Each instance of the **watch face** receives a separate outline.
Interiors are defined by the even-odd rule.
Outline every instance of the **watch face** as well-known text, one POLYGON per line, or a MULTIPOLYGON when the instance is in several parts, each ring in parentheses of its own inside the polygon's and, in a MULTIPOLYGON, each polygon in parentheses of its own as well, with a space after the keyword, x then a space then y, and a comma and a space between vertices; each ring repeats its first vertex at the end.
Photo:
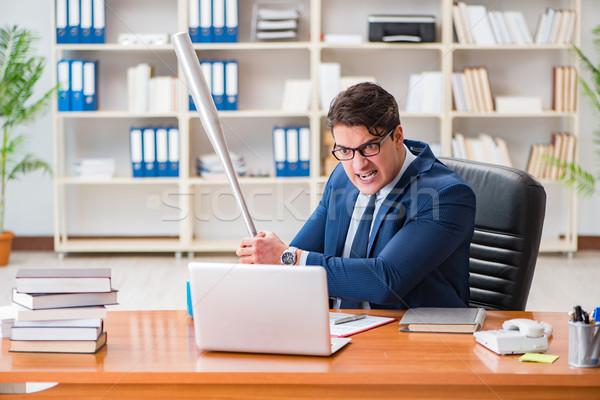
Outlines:
POLYGON ((295 262, 294 258, 294 253, 288 250, 285 250, 281 256, 281 260, 283 264, 289 265, 294 263, 295 262))

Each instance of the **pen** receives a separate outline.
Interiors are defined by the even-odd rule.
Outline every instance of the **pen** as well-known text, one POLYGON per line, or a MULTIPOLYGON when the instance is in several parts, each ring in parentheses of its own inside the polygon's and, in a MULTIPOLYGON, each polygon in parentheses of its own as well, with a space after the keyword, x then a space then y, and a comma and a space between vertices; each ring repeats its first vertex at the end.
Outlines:
POLYGON ((368 315, 365 313, 360 313, 362 314, 357 314, 342 318, 335 320, 334 323, 336 325, 354 321, 363 319, 368 315))

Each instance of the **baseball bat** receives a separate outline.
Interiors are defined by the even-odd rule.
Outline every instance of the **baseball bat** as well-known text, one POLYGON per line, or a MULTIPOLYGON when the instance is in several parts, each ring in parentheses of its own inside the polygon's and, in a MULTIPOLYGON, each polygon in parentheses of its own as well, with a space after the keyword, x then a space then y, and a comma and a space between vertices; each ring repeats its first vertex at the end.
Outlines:
POLYGON ((175 52, 182 69, 190 93, 196 106, 201 123, 215 151, 223 164, 228 180, 241 211, 248 230, 251 236, 256 236, 257 232, 253 221, 250 215, 233 166, 225 139, 220 119, 194 49, 188 32, 180 32, 171 37, 175 52))

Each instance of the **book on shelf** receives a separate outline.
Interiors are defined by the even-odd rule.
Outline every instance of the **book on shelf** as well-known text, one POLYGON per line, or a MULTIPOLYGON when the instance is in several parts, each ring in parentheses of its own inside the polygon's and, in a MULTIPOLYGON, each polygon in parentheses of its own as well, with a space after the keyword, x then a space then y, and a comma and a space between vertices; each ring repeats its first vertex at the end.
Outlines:
POLYGON ((540 44, 568 44, 572 43, 574 38, 575 26, 577 22, 577 15, 575 10, 567 9, 557 9, 548 7, 544 13, 540 14, 535 32, 534 39, 535 43, 540 44))
POLYGON ((451 79, 455 109, 461 112, 494 112, 493 100, 488 71, 486 67, 480 67, 468 67, 464 68, 463 72, 456 71, 452 73, 452 79, 451 79))
POLYGON ((429 71, 415 74, 410 74, 409 79, 408 89, 405 112, 410 113, 438 113, 442 111, 442 102, 443 80, 441 72, 437 71, 429 71))
POLYGON ((107 344, 107 332, 102 332, 96 340, 42 340, 38 341, 20 340, 11 340, 10 344, 11 346, 9 350, 11 352, 29 352, 52 353, 96 353, 107 344))
POLYGON ((11 333, 11 340, 36 341, 81 341, 96 341, 102 332, 102 326, 97 327, 63 326, 35 326, 30 327, 22 326, 13 326, 11 333))
POLYGON ((561 112, 572 112, 576 111, 577 72, 575 68, 571 66, 555 66, 553 69, 553 110, 561 112))
POLYGON ((533 43, 533 39, 522 12, 520 11, 508 11, 492 10, 488 11, 486 7, 482 5, 468 5, 464 2, 460 1, 453 5, 452 16, 457 41, 462 44, 492 45, 521 44, 521 45, 533 43))
POLYGON ((513 166, 506 142, 503 138, 493 137, 488 134, 482 133, 475 137, 465 137, 461 132, 455 132, 452 141, 452 157, 467 159, 480 162, 496 164, 512 167, 513 166))
POLYGON ((77 319, 106 318, 106 310, 104 306, 84 307, 57 308, 47 309, 31 310, 25 307, 15 305, 17 308, 15 319, 19 321, 43 321, 54 320, 77 319))
POLYGON ((27 268, 18 270, 16 276, 16 288, 18 292, 27 293, 68 293, 91 292, 109 292, 112 290, 111 285, 111 268, 27 268))
POLYGON ((400 331, 419 332, 465 333, 476 332, 482 328, 486 313, 485 309, 481 308, 445 308, 421 307, 407 310, 399 323, 401 326, 400 331))
POLYGON ((539 179, 552 180, 557 180, 561 178, 564 172, 561 165, 572 163, 574 159, 576 141, 577 139, 573 134, 561 132, 559 133, 553 133, 551 138, 550 143, 534 144, 531 146, 526 171, 539 179))
POLYGON ((33 310, 38 309, 62 308, 88 306, 111 305, 119 304, 117 299, 118 291, 113 289, 109 292, 66 293, 49 293, 47 294, 18 292, 16 288, 12 289, 12 301, 15 303, 33 310))

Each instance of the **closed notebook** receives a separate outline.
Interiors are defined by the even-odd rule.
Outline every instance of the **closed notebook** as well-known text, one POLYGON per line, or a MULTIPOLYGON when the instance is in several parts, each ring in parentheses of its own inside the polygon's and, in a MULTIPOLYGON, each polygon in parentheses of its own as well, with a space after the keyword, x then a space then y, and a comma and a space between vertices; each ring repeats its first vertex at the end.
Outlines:
POLYGON ((481 329, 486 315, 485 309, 481 308, 434 308, 422 307, 408 310, 400 321, 400 330, 412 332, 433 332, 456 333, 470 333, 475 332, 481 329))

